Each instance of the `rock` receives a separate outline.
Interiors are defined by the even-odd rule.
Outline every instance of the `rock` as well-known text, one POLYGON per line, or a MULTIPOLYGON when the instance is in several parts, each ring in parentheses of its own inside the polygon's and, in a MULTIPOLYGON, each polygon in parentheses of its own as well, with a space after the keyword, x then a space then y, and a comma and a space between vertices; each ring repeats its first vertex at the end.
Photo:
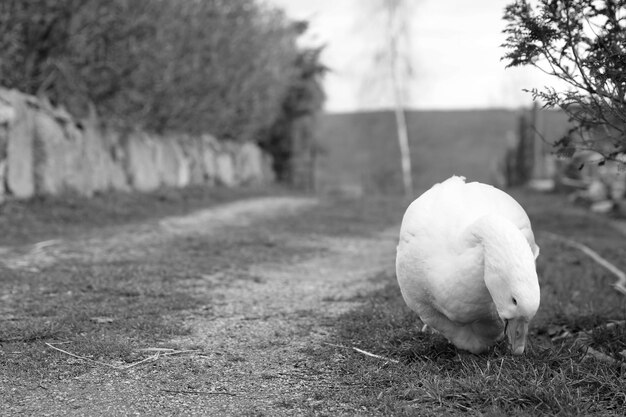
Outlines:
POLYGON ((190 181, 190 164, 175 137, 169 137, 159 141, 155 142, 157 155, 156 161, 161 179, 161 184, 170 187, 184 187, 188 185, 190 181))
POLYGON ((88 138, 86 138, 84 130, 73 122, 67 122, 65 118, 55 119, 62 124, 65 133, 66 151, 64 155, 60 155, 59 158, 65 167, 63 180, 64 190, 72 191, 81 195, 89 197, 95 193, 94 178, 97 174, 98 167, 94 153, 99 151, 91 147, 97 147, 97 144, 90 143, 88 138))
POLYGON ((0 125, 7 125, 12 124, 16 117, 17 117, 17 113, 15 109, 10 100, 3 98, 4 95, 7 94, 7 91, 3 89, 0 89, 0 125))
POLYGON ((141 132, 136 132, 122 138, 119 134, 101 128, 94 108, 90 112, 88 118, 78 123, 65 109, 53 107, 47 100, 0 88, 0 202, 6 194, 25 199, 37 194, 58 194, 68 190, 87 196, 112 189, 123 190, 152 191, 163 185, 174 187, 184 187, 190 184, 220 184, 231 187, 241 184, 265 183, 273 179, 272 160, 254 143, 221 142, 207 134, 197 137, 181 135, 164 138, 153 137, 141 132))
POLYGON ((199 137, 181 136, 178 140, 184 153, 188 165, 189 175, 189 184, 198 185, 205 183, 205 175, 201 140, 199 137))
POLYGON ((156 156, 157 150, 153 139, 144 133, 134 133, 127 138, 125 150, 126 156, 126 170, 131 187, 136 190, 142 192, 147 192, 156 190, 160 185, 160 179, 159 170, 156 164, 156 156))
POLYGON ((191 162, 185 153, 182 144, 177 140, 169 142, 169 144, 177 162, 177 179, 176 186, 181 188, 186 187, 190 184, 191 180, 191 162))
POLYGON ((591 211, 597 213, 607 213, 613 210, 614 204, 614 202, 610 200, 604 200, 602 201, 598 201, 593 203, 590 208, 591 211))
POLYGON ((221 152, 216 155, 215 161, 216 163, 216 179, 218 183, 227 187, 233 187, 237 185, 237 179, 235 173, 235 167, 234 160, 232 156, 229 152, 221 152))
POLYGON ((209 185, 213 185, 216 183, 218 175, 218 166, 217 157, 222 148, 217 139, 210 135, 205 134, 201 136, 201 148, 202 160, 205 182, 209 185))
POLYGON ((86 186, 84 191, 90 195, 98 192, 109 191, 112 187, 111 182, 111 155, 107 148, 105 135, 100 130, 97 125, 97 121, 95 118, 83 121, 82 140, 83 155, 85 163, 81 166, 83 172, 87 180, 84 184, 86 186))
POLYGON ((174 187, 176 183, 176 162, 172 156, 168 152, 166 148, 166 141, 157 139, 152 142, 154 149, 155 165, 157 169, 159 178, 159 184, 167 186, 174 187))
POLYGON ((235 160, 235 167, 237 174, 237 179, 240 184, 259 184, 264 182, 264 160, 262 150, 255 144, 251 142, 246 142, 236 151, 235 160))
POLYGON ((34 121, 34 157, 35 187, 38 195, 55 195, 62 192, 66 184, 71 182, 66 180, 76 168, 76 161, 80 152, 77 148, 78 144, 69 142, 66 138, 64 129, 46 112, 37 111, 33 113, 34 121))
POLYGON ((12 120, 8 121, 7 134, 6 157, 6 191, 19 199, 26 199, 32 197, 35 193, 34 161, 33 156, 34 128, 33 112, 28 108, 25 97, 14 90, 2 90, 3 99, 10 104, 15 113, 11 116, 12 120))
POLYGON ((126 153, 124 148, 121 144, 119 134, 110 130, 102 132, 102 136, 108 156, 109 156, 107 164, 108 164, 107 171, 109 185, 112 189, 120 191, 130 191, 131 189, 129 179, 125 168, 126 164, 126 153))
POLYGON ((554 191, 556 185, 554 179, 533 179, 528 182, 527 187, 535 191, 544 192, 550 192, 554 191))

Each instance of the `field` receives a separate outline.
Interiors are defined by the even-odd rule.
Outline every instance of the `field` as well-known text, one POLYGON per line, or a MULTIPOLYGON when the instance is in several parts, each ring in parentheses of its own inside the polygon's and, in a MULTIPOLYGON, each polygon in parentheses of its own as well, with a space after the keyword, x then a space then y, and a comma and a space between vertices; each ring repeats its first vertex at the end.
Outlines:
MULTIPOLYGON (((413 167, 413 178, 416 189, 422 189, 454 174, 463 175, 469 179, 493 183, 496 166, 503 157, 507 147, 507 136, 516 137, 518 128, 518 121, 521 111, 507 110, 466 110, 462 111, 407 111, 407 118, 413 167)), ((377 192, 392 193, 400 191, 402 186, 398 146, 395 134, 395 121, 393 112, 375 112, 327 114, 321 116, 319 138, 322 152, 318 159, 316 183, 319 189, 323 191, 338 189, 359 188, 366 192, 377 192)), ((566 119, 563 114, 551 111, 539 112, 538 129, 547 141, 553 141, 565 132, 566 119)))

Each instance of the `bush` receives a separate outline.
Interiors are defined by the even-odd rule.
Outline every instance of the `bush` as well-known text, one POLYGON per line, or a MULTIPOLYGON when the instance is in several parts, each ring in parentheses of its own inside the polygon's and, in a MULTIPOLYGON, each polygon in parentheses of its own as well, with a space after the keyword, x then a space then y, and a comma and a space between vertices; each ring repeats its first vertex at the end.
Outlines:
MULTIPOLYGON (((323 48, 311 48, 300 51, 295 62, 296 74, 292 79, 282 104, 281 112, 268 131, 261 133, 259 143, 273 158, 273 168, 279 181, 293 183, 294 177, 294 168, 293 163, 303 161, 294 161, 294 154, 305 152, 316 152, 317 148, 314 131, 315 124, 303 121, 307 118, 314 118, 322 109, 326 97, 322 85, 322 79, 328 68, 321 63, 320 56, 323 48), (296 131, 298 122, 301 130, 296 131)), ((301 31, 306 30, 306 25, 301 23, 301 31)))
POLYGON ((534 98, 543 101, 546 106, 559 108, 566 112, 575 123, 575 129, 555 144, 562 155, 571 156, 578 150, 590 150, 601 154, 600 165, 607 160, 615 160, 626 153, 626 0, 516 0, 506 7, 505 13, 507 40, 504 46, 509 49, 504 58, 508 61, 508 66, 532 65, 565 82, 569 89, 565 91, 558 91, 553 88, 531 90, 534 98))
POLYGON ((1 0, 0 9, 0 77, 5 86, 36 95, 45 95, 55 104, 64 105, 74 115, 82 118, 93 104, 104 120, 119 126, 136 127, 159 133, 166 131, 210 132, 222 138, 248 140, 269 129, 281 113, 287 90, 299 73, 295 65, 299 52, 295 43, 299 28, 285 19, 282 13, 260 6, 253 0, 205 0, 201 1, 153 0, 1 0))

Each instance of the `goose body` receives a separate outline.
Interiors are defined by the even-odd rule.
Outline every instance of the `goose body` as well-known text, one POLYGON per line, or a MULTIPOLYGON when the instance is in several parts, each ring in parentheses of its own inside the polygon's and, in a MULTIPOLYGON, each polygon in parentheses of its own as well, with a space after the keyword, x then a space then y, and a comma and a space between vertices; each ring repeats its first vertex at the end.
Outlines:
POLYGON ((484 351, 507 334, 515 354, 523 354, 528 326, 539 306, 539 288, 535 265, 535 260, 539 253, 528 216, 520 205, 508 194, 491 186, 476 182, 466 183, 465 178, 454 176, 425 192, 409 206, 403 218, 397 250, 396 267, 398 282, 407 305, 418 314, 424 323, 441 333, 458 348, 476 353, 484 351))

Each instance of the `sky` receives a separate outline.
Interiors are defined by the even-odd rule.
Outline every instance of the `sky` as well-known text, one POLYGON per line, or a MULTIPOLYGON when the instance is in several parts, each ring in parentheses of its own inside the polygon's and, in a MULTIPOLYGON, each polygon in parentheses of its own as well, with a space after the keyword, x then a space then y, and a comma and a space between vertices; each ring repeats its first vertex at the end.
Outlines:
MULTIPOLYGON (((412 74, 405 78, 405 100, 409 108, 422 109, 516 108, 533 103, 530 94, 521 90, 552 85, 551 79, 537 69, 530 67, 505 69, 505 62, 500 60, 506 51, 500 46, 505 41, 503 13, 507 0, 409 0, 411 9, 407 14, 409 44, 404 55, 412 74)), ((383 65, 385 53, 385 20, 382 13, 376 12, 375 5, 381 0, 265 0, 265 2, 283 9, 290 18, 308 20, 310 24, 309 32, 301 41, 307 45, 327 45, 321 58, 332 71, 324 78, 327 96, 326 111, 337 112, 390 108, 393 102, 388 66, 383 65)))

